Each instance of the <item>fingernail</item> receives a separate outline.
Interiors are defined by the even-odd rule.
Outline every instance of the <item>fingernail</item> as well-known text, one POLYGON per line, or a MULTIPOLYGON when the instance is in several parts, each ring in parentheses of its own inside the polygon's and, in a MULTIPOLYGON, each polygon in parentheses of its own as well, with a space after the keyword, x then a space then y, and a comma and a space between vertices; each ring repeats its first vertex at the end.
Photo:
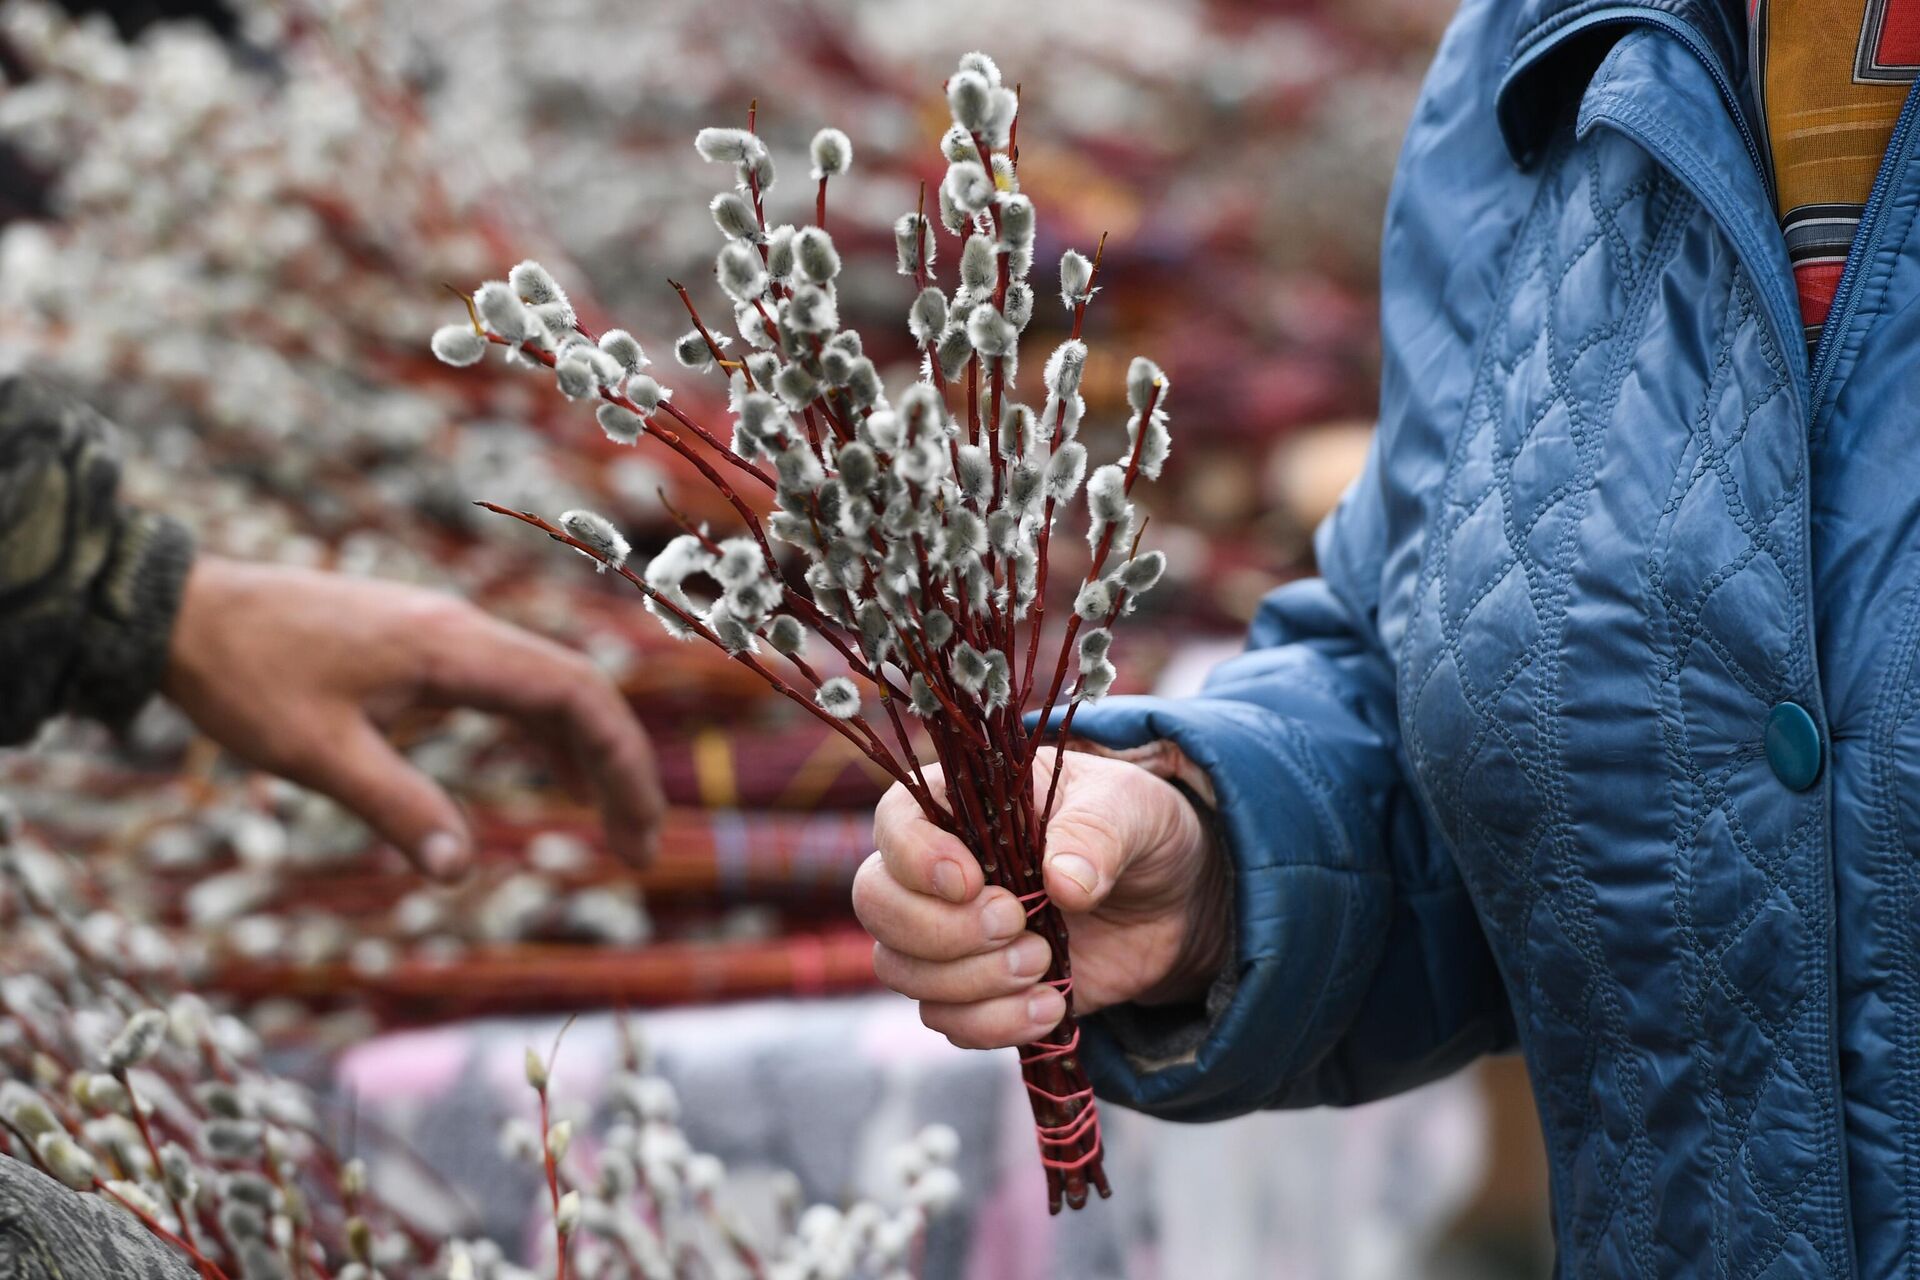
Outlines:
POLYGON ((1030 1021, 1035 1024, 1043 1024, 1050 1027, 1057 1023, 1061 1015, 1060 996, 1049 987, 1034 994, 1028 1001, 1027 1010, 1030 1021))
POLYGON ((963 871, 954 861, 942 859, 936 862, 932 876, 935 887, 941 896, 952 902, 959 902, 964 899, 966 892, 966 879, 963 871))
POLYGON ((453 832, 441 831, 430 835, 422 842, 419 852, 420 858, 428 873, 441 878, 451 878, 464 870, 467 862, 465 842, 453 832))
POLYGON ((1070 880, 1090 895, 1096 891, 1099 881, 1097 872, 1088 860, 1078 854, 1064 853, 1051 858, 1050 864, 1053 869, 1070 880))
POLYGON ((989 939, 998 940, 1011 938, 1023 931, 1026 923, 1025 913, 1015 899, 1005 896, 996 896, 983 910, 982 919, 989 939))
POLYGON ((1038 976, 1044 972, 1050 955, 1050 949, 1042 939, 1035 937, 1030 940, 1023 939, 1006 949, 1006 957, 1011 976, 1020 977, 1038 976))

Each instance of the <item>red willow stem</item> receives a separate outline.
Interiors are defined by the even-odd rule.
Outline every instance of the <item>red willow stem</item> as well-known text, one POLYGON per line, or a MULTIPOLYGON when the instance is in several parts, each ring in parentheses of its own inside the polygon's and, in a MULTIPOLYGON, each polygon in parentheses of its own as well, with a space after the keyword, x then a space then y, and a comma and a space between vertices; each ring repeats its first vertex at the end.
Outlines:
POLYGON ((154 1167, 155 1176, 165 1191, 169 1204, 184 1232, 190 1233, 189 1217, 174 1192, 172 1182, 166 1175, 160 1151, 130 1079, 128 1069, 122 1068, 112 1073, 127 1096, 133 1119, 154 1167))
MULTIPOLYGON (((713 361, 724 373, 729 366, 736 366, 740 369, 749 389, 755 389, 755 382, 744 360, 732 363, 726 359, 718 342, 711 334, 698 312, 686 288, 680 283, 670 278, 667 283, 676 291, 696 328, 706 343, 713 361)), ((709 440, 718 447, 717 441, 709 440)))
POLYGON ((816 225, 823 230, 827 228, 826 205, 828 178, 823 175, 819 181, 816 202, 816 225))
POLYGON ((567 1239, 559 1224, 559 1191, 557 1165, 553 1155, 550 1134, 550 1113, 547 1089, 543 1085, 537 1089, 539 1105, 540 1139, 542 1146, 544 1172, 550 1195, 550 1204, 553 1215, 556 1244, 556 1280, 565 1280, 566 1270, 567 1239))

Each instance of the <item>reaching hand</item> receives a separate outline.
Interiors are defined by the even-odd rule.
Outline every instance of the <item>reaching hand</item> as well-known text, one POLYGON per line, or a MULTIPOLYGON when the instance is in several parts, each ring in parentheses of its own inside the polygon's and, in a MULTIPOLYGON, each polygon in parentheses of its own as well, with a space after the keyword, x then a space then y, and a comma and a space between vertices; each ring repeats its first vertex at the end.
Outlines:
MULTIPOLYGON (((1222 965, 1231 925, 1223 886, 1204 825, 1184 795, 1162 779, 1130 763, 1069 751, 1050 826, 1043 885, 1067 919, 1076 1011, 1085 1013, 1122 1001, 1169 1002, 1198 996, 1222 965)), ((1056 1025, 1064 1012, 1063 996, 1039 982, 1050 960, 1046 941, 1026 931, 1025 907, 1005 888, 987 887, 980 866, 960 841, 928 821, 906 789, 897 786, 883 798, 875 820, 876 853, 859 870, 853 889, 854 909, 875 939, 875 972, 888 986, 921 1002, 922 1021, 962 1047, 988 1048, 1032 1042, 1056 1025)), ((1036 803, 1043 803, 1056 752, 1044 748, 1035 769, 1036 803)), ((945 787, 936 770, 928 772, 935 794, 944 799, 945 787)))
POLYGON ((646 735, 612 682, 581 655, 489 617, 469 604, 437 592, 337 575, 202 557, 190 572, 176 622, 163 691, 207 734, 249 763, 322 791, 352 810, 429 874, 455 876, 470 862, 473 841, 460 809, 444 791, 397 752, 377 727, 407 707, 461 705, 515 716, 552 750, 561 775, 597 797, 613 851, 635 863, 650 859, 664 805, 646 735))

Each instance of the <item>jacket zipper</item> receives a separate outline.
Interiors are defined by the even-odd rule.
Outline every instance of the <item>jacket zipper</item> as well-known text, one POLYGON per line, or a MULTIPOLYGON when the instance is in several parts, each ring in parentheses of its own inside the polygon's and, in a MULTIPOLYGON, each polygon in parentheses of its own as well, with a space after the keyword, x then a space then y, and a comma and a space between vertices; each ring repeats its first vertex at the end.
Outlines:
POLYGON ((1867 268, 1863 265, 1878 248, 1887 189, 1898 172, 1904 168, 1911 148, 1916 106, 1920 101, 1920 81, 1907 94, 1869 193, 1810 366, 1813 370, 1809 400, 1809 428, 1811 432, 1821 412, 1837 358, 1837 341, 1848 329, 1859 304, 1858 275, 1867 268))

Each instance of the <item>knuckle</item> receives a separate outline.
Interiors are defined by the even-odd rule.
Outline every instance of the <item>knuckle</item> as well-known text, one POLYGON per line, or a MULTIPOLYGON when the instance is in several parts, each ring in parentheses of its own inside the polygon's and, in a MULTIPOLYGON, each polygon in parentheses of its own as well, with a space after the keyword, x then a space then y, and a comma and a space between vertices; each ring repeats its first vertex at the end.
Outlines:
POLYGON ((877 854, 866 859, 857 871, 853 880, 851 894, 854 909, 862 921, 870 927, 878 914, 884 891, 883 880, 886 876, 884 864, 877 854))

